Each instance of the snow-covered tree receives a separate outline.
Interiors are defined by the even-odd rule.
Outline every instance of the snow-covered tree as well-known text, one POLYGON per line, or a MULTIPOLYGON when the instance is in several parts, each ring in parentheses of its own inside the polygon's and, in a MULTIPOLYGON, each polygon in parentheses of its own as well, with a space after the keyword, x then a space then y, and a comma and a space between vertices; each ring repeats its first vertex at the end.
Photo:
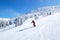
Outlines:
POLYGON ((15 18, 14 22, 15 26, 18 26, 22 24, 22 18, 18 17, 16 18, 15 18))
POLYGON ((0 27, 4 28, 6 26, 4 21, 1 21, 0 23, 0 27))
POLYGON ((9 24, 10 25, 12 25, 12 21, 10 19, 9 24))

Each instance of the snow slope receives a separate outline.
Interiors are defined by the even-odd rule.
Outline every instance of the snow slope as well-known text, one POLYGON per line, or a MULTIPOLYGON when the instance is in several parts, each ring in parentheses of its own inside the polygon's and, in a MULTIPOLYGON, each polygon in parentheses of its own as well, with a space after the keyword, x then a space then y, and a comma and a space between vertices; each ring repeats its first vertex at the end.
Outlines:
POLYGON ((54 15, 46 16, 46 17, 43 17, 36 20, 34 18, 31 18, 27 20, 23 23, 23 25, 14 28, 9 30, 3 31, 3 32, 0 32, 0 40, 60 40, 60 12, 55 14, 54 15), (31 23, 31 20, 35 20, 36 21, 36 27, 33 27, 31 23), (22 30, 22 29, 25 29, 25 30, 22 30), (31 28, 32 27, 32 28, 31 28), (22 30, 22 31, 21 30, 22 30))
POLYGON ((0 18, 0 29, 4 29, 5 27, 5 30, 7 26, 8 28, 6 29, 11 28, 12 28, 10 25, 14 26, 13 25, 14 23, 15 26, 14 27, 22 25, 26 20, 31 18, 35 17, 36 20, 38 17, 38 16, 42 16, 45 17, 51 14, 51 15, 56 13, 59 12, 60 12, 60 6, 46 6, 44 7, 38 8, 30 11, 23 15, 17 15, 17 17, 11 18, 6 19, 8 18, 0 18))

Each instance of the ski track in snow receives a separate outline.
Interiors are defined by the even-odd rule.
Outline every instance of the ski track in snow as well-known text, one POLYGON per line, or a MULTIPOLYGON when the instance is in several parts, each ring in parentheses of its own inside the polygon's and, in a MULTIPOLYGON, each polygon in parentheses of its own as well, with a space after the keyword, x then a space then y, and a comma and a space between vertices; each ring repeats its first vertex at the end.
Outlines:
POLYGON ((5 29, 1 30, 0 31, 1 32, 3 32, 14 28, 16 27, 12 27, 10 28, 5 29))
POLYGON ((18 31, 19 32, 26 30, 33 28, 35 27, 27 27, 29 28, 25 28, 18 31))
POLYGON ((33 18, 26 21, 25 22, 24 24, 18 27, 10 29, 10 30, 5 31, 2 33, 0 33, 0 40, 60 40, 60 13, 56 13, 56 14, 48 16, 43 18, 40 18, 36 20, 35 19, 36 23, 37 26, 33 28, 30 28, 33 26, 29 23, 32 23, 30 22, 33 18), (27 25, 28 24, 30 25, 27 25), (18 31, 20 32, 17 32, 18 31), (22 31, 22 32, 21 33, 21 31, 22 31), (12 32, 12 33, 11 34, 11 32, 12 32))

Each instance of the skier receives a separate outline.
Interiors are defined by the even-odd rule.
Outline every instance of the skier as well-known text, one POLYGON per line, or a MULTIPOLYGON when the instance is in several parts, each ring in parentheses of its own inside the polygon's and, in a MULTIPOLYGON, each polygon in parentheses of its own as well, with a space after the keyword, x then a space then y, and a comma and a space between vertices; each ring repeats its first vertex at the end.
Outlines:
POLYGON ((31 23, 33 23, 34 28, 36 25, 35 26, 35 21, 33 19, 31 23))

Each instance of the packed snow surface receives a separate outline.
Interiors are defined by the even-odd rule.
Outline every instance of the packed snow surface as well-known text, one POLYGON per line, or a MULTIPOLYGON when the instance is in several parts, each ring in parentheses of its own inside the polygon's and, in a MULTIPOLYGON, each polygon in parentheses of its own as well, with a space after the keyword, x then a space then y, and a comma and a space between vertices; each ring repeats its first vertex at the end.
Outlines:
POLYGON ((55 13, 55 14, 44 17, 38 17, 40 18, 36 20, 34 18, 34 17, 26 20, 21 26, 18 26, 14 28, 0 32, 0 40, 60 40, 60 11, 59 13, 55 13), (33 27, 33 26, 31 22, 32 20, 35 20, 35 21, 36 23, 36 27, 33 27))

